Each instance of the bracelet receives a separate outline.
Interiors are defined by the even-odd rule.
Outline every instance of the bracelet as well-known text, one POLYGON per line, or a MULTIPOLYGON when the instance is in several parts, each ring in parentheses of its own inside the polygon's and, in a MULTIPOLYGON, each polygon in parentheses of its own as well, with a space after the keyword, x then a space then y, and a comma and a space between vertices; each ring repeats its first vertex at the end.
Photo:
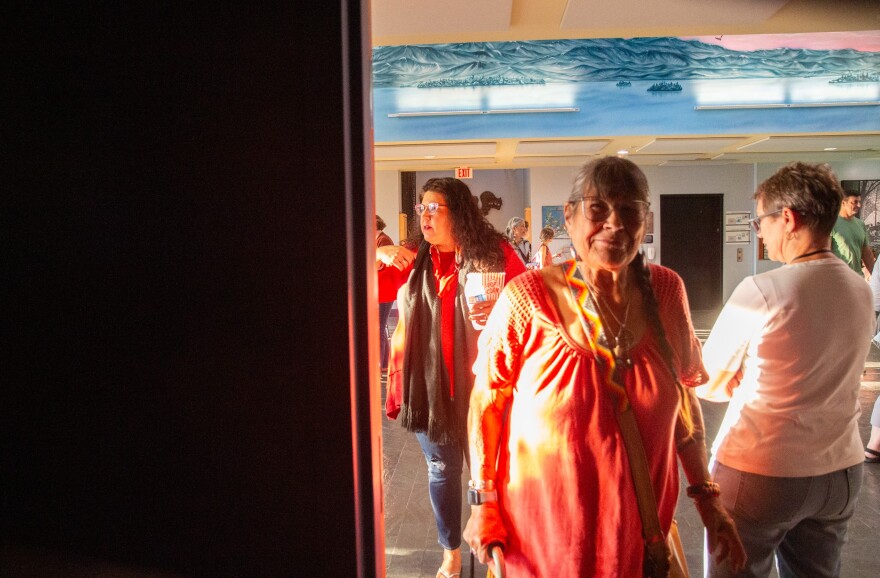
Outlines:
POLYGON ((718 497, 720 494, 720 488, 719 484, 712 481, 706 481, 701 484, 689 486, 686 491, 688 497, 698 500, 711 497, 718 497))
POLYGON ((497 502, 498 496, 493 480, 482 480, 478 481, 470 480, 467 495, 467 500, 469 505, 480 505, 492 502, 497 502))
POLYGON ((468 487, 472 489, 493 491, 495 488, 494 480, 491 479, 487 480, 470 480, 468 483, 468 487))

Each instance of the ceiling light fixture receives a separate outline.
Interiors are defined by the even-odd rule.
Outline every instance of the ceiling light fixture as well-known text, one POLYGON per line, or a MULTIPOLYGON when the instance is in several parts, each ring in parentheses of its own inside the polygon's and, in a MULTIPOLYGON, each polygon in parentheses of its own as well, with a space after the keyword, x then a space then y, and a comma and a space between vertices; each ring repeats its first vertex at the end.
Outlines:
POLYGON ((557 108, 540 108, 516 109, 467 110, 435 111, 405 112, 387 114, 388 118, 436 116, 475 115, 510 114, 549 113, 556 113, 579 112, 580 108, 570 107, 561 107, 557 108))
POLYGON ((822 151, 835 151, 839 149, 836 147, 826 147, 822 149, 824 150, 822 151))
POLYGON ((625 149, 622 149, 617 151, 617 154, 622 155, 628 155, 629 151, 625 149))
POLYGON ((732 104, 710 105, 696 105, 693 110, 718 110, 741 109, 765 109, 788 108, 810 108, 833 107, 872 106, 880 106, 880 101, 848 101, 846 102, 828 102, 806 103, 778 103, 756 104, 732 104))

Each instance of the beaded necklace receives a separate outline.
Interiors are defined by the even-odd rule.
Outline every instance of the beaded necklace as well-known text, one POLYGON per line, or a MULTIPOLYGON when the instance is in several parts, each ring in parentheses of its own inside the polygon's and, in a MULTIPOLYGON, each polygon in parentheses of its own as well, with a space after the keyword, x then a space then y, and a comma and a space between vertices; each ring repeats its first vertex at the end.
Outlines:
POLYGON ((608 324, 602 313, 602 308, 614 319, 618 326, 618 330, 616 335, 607 330, 607 334, 614 338, 613 351, 617 363, 627 367, 631 367, 632 363, 627 353, 633 341, 633 333, 626 328, 631 300, 627 300, 622 322, 616 315, 613 310, 609 305, 601 296, 597 289, 591 282, 587 281, 588 276, 581 273, 589 290, 594 297, 597 305, 597 312, 604 326, 607 328, 608 324))
POLYGON ((806 258, 815 255, 825 253, 830 253, 833 251, 830 249, 821 249, 815 250, 810 252, 804 253, 790 260, 787 264, 790 264, 798 260, 806 258))
POLYGON ((561 265, 567 283, 578 308, 578 315, 595 358, 599 362, 599 366, 604 369, 605 384, 618 401, 618 411, 624 411, 628 408, 629 403, 625 388, 621 383, 617 360, 614 352, 609 346, 595 300, 577 265, 576 259, 561 265))

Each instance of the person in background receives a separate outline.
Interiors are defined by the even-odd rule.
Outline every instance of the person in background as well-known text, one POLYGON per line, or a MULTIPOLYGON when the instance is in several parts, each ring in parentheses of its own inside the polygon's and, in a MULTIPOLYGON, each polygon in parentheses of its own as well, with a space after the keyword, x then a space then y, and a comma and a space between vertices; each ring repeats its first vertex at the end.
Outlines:
POLYGON ((864 275, 862 268, 864 267, 869 277, 875 265, 875 259, 866 225, 861 219, 856 216, 861 206, 861 196, 857 193, 845 192, 838 216, 831 233, 831 248, 834 254, 845 261, 855 272, 864 275))
POLYGON ((663 534, 670 532, 679 492, 677 455, 689 480, 698 511, 709 532, 711 546, 722 557, 730 557, 736 567, 744 558, 733 524, 720 505, 717 487, 710 483, 700 407, 690 387, 701 384, 705 375, 682 281, 672 270, 647 263, 639 252, 649 205, 648 183, 643 172, 630 160, 609 156, 583 165, 564 209, 566 227, 576 249, 577 259, 521 275, 506 286, 481 336, 469 416, 472 486, 471 514, 464 536, 483 563, 489 560, 488 546, 502 543, 510 576, 565 577, 643 577, 646 547, 634 481, 616 413, 630 407, 642 438, 663 534), (591 313, 581 303, 589 301, 591 313))
POLYGON ((462 472, 467 443, 466 417, 473 378, 471 368, 476 357, 478 331, 472 322, 483 325, 495 301, 484 301, 469 307, 463 291, 468 272, 504 272, 508 281, 525 271, 525 267, 503 235, 495 230, 471 199, 471 192, 464 182, 451 178, 433 178, 424 184, 420 203, 414 208, 421 221, 416 252, 401 246, 387 246, 376 249, 380 292, 384 284, 399 288, 397 300, 400 317, 392 338, 385 413, 417 436, 427 464, 430 499, 443 552, 437 578, 458 576, 461 570, 461 534, 462 472))
POLYGON ((870 437, 865 449, 865 463, 880 463, 880 396, 875 401, 870 419, 871 427, 870 437))
POLYGON ((880 259, 877 259, 871 272, 871 276, 869 280, 869 285, 872 290, 875 316, 880 315, 880 274, 880 259))
MULTIPOLYGON (((385 377, 387 370, 390 346, 387 326, 388 320, 396 295, 396 291, 388 290, 379 295, 380 366, 380 370, 383 378, 385 377)), ((393 241, 384 231, 386 224, 380 216, 376 214, 376 245, 377 249, 384 246, 390 246, 395 245, 393 241)))
POLYGON ((729 490, 720 499, 735 521, 748 556, 747 566, 740 574, 725 561, 711 558, 708 576, 769 576, 775 558, 780 578, 799 576, 822 577, 840 576, 841 551, 862 482, 864 456, 858 426, 860 381, 874 329, 871 290, 861 277, 854 276, 846 264, 832 254, 830 237, 844 193, 830 166, 793 163, 782 168, 757 188, 757 216, 751 221, 772 259, 784 264, 779 268, 743 279, 724 306, 702 351, 711 379, 696 390, 703 399, 730 403, 713 447, 713 480, 729 490))
MULTIPOLYGON (((871 427, 870 437, 865 449, 865 463, 880 463, 880 397, 878 397, 874 404, 870 421, 871 427)), ((869 283, 873 293, 874 311, 876 317, 880 322, 880 258, 875 263, 869 283)), ((878 323, 877 333, 874 337, 872 342, 875 346, 880 347, 880 323, 878 323)))
POLYGON ((529 263, 531 256, 531 243, 525 237, 528 230, 528 222, 521 218, 517 217, 513 217, 508 222, 506 229, 506 236, 511 245, 516 251, 518 255, 524 264, 529 263))
POLYGON ((539 269, 553 265, 553 256, 549 248, 548 244, 554 237, 554 229, 551 227, 545 227, 539 232, 539 237, 541 242, 536 259, 537 268, 539 269))

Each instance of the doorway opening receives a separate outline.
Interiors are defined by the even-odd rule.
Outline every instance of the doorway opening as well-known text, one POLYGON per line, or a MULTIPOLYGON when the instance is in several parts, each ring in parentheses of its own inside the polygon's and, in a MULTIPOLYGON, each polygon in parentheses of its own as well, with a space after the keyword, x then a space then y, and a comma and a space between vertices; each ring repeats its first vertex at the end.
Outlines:
POLYGON ((722 235, 723 211, 723 194, 687 194, 683 195, 660 195, 660 237, 663 265, 676 271, 683 278, 691 311, 710 314, 721 309, 722 303, 723 282, 722 235))

